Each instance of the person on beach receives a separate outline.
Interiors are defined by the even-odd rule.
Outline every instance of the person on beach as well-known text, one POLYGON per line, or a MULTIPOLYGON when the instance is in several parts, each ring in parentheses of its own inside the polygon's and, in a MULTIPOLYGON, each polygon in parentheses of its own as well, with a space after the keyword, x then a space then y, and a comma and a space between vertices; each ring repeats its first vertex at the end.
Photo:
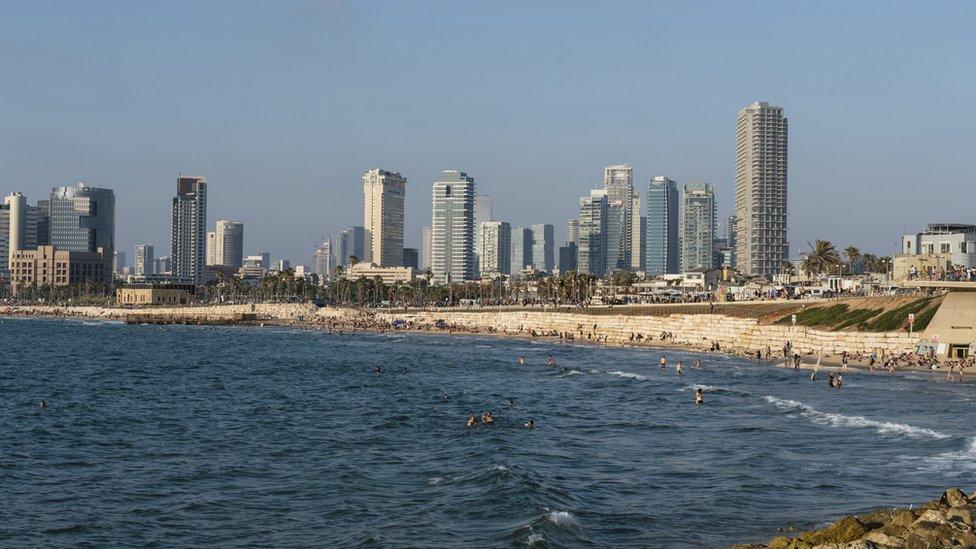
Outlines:
POLYGON ((842 371, 846 372, 848 367, 849 361, 849 355, 847 351, 844 351, 842 355, 842 371))
POLYGON ((525 359, 523 355, 520 355, 518 358, 518 362, 520 366, 524 366, 526 363, 525 359))
POLYGON ((683 365, 682 361, 678 361, 676 365, 676 372, 678 376, 682 376, 683 374, 683 365))
POLYGON ((478 423, 478 419, 476 415, 472 414, 468 416, 467 422, 467 426, 469 427, 476 426, 478 423))
POLYGON ((765 349, 765 358, 768 362, 772 357, 771 348, 767 345, 765 349))
POLYGON ((948 365, 949 367, 947 373, 947 377, 946 379, 947 383, 950 382, 954 381, 954 377, 953 374, 955 366, 954 362, 949 362, 948 365))
POLYGON ((556 359, 551 355, 549 355, 547 361, 547 365, 550 366, 555 366, 556 364, 556 359))
POLYGON ((798 353, 794 353, 793 357, 794 369, 797 370, 800 368, 801 360, 801 355, 797 352, 798 353))
POLYGON ((662 370, 666 369, 667 361, 667 357, 662 355, 659 362, 662 370))
POLYGON ((756 351, 756 358, 757 362, 763 361, 762 360, 762 351, 761 349, 756 351))
POLYGON ((699 405, 703 404, 704 398, 703 393, 703 389, 700 387, 696 389, 695 398, 695 405, 699 405))

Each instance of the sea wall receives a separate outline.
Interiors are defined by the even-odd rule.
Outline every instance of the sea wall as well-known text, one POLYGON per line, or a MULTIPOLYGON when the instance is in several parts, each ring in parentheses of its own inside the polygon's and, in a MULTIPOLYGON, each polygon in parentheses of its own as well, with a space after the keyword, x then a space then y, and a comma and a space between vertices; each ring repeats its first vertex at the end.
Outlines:
POLYGON ((166 307, 114 308, 116 307, 74 306, 65 307, 36 305, 16 306, 0 306, 0 315, 17 316, 62 316, 124 320, 127 315, 137 315, 141 317, 151 317, 161 319, 200 320, 228 318, 237 315, 253 313, 258 319, 279 320, 295 320, 317 316, 340 316, 348 313, 343 309, 319 308, 311 304, 291 304, 255 304, 166 307))
POLYGON ((625 344, 631 342, 631 335, 641 334, 646 338, 658 341, 662 332, 672 332, 674 342, 706 347, 717 341, 724 350, 750 352, 770 346, 774 351, 781 349, 785 341, 791 341, 794 349, 802 353, 816 353, 835 354, 844 351, 856 351, 869 352, 874 349, 898 352, 913 350, 918 338, 903 332, 874 333, 868 332, 828 332, 805 327, 762 324, 755 318, 744 318, 713 314, 673 314, 666 316, 615 315, 536 311, 472 312, 438 310, 421 312, 377 314, 377 319, 391 322, 396 319, 411 321, 418 325, 433 325, 439 320, 471 330, 484 331, 491 329, 510 334, 526 334, 534 331, 540 335, 552 333, 573 334, 577 340, 605 340, 609 343, 625 344))

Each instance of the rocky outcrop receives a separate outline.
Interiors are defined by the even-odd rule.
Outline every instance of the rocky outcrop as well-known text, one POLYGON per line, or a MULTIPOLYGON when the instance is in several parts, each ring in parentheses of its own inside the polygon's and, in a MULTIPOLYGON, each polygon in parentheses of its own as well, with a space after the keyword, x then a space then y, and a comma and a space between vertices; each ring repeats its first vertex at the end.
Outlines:
POLYGON ((890 509, 859 516, 847 516, 823 529, 779 536, 772 539, 767 544, 734 546, 735 549, 922 549, 976 547, 976 493, 968 496, 956 487, 946 491, 941 498, 927 503, 916 509, 890 509))

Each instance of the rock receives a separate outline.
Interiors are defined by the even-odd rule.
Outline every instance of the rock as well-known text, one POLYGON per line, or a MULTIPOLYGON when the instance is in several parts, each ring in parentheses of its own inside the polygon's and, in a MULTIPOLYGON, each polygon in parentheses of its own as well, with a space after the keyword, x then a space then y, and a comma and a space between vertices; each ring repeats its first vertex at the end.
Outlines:
POLYGON ((874 529, 879 528, 889 523, 897 512, 891 508, 878 511, 856 517, 869 529, 874 529))
POLYGON ((812 549, 813 545, 797 538, 792 538, 785 536, 778 536, 769 541, 768 548, 771 549, 812 549))
POLYGON ((974 521, 974 513, 972 510, 965 508, 951 508, 946 511, 946 516, 949 521, 960 522, 973 527, 974 521))
POLYGON ((910 527, 914 529, 917 525, 924 524, 937 524, 942 525, 948 522, 946 515, 943 511, 929 509, 922 513, 910 527))
POLYGON ((907 531, 905 537, 907 549, 922 548, 965 547, 976 547, 976 535, 971 530, 955 528, 948 524, 939 524, 931 522, 919 522, 907 531))
POLYGON ((861 521, 854 517, 848 516, 821 530, 804 533, 800 538, 812 545, 818 545, 830 543, 846 543, 859 539, 867 533, 868 529, 861 521))
POLYGON ((890 525, 902 527, 904 529, 910 527, 920 515, 912 510, 905 509, 894 514, 889 524, 890 525))
POLYGON ((906 543, 904 539, 888 534, 881 530, 878 530, 871 532, 864 538, 865 540, 881 546, 893 548, 902 548, 906 547, 906 543))
POLYGON ((969 498, 962 491, 957 488, 950 488, 941 496, 940 503, 941 503, 950 507, 962 507, 969 504, 969 498))

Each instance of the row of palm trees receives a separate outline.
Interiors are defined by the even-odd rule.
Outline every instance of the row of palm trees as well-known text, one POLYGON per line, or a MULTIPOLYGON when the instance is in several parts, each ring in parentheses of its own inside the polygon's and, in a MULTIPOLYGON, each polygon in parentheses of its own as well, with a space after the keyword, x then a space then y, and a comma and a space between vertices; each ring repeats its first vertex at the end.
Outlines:
MULTIPOLYGON (((890 270, 891 257, 879 257, 872 254, 861 254, 860 250, 853 246, 849 246, 842 252, 847 259, 846 265, 841 258, 841 254, 831 242, 817 239, 813 244, 808 244, 811 248, 803 262, 803 268, 809 275, 832 274, 844 274, 845 270, 849 273, 853 273, 854 264, 859 259, 863 260, 865 272, 873 273, 886 273, 890 270)), ((783 263, 784 272, 790 273, 793 267, 791 263, 783 263)))

